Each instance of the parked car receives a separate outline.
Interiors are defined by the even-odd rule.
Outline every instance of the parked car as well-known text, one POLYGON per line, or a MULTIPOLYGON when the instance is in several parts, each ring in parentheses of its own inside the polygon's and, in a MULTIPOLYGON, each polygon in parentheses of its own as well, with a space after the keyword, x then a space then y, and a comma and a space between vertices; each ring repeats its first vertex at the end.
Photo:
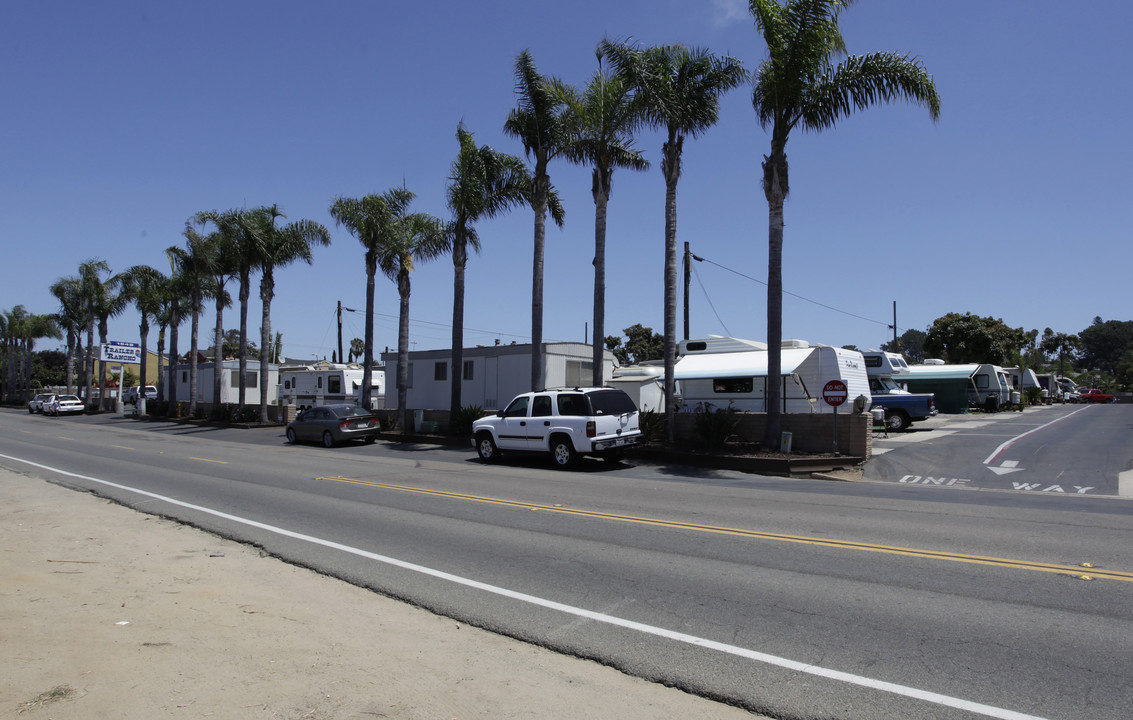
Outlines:
MULTIPOLYGON (((136 404, 139 396, 140 386, 133 386, 128 388, 123 396, 123 403, 132 405, 136 404)), ((157 387, 148 384, 145 388, 144 398, 149 402, 157 399, 158 395, 157 387)))
POLYGON ((44 402, 44 413, 56 416, 67 414, 81 414, 85 411, 85 407, 82 401, 76 395, 54 395, 51 400, 44 402))
POLYGON ((612 461, 621 460, 626 448, 641 443, 644 437, 640 431, 638 409, 628 394, 621 390, 610 388, 572 388, 523 393, 515 397, 506 408, 493 415, 476 420, 473 424, 473 445, 483 462, 494 462, 503 453, 517 452, 550 454, 556 467, 568 468, 576 464, 581 455, 592 455, 612 461))
POLYGON ((42 393, 35 395, 27 404, 29 414, 30 413, 43 413, 43 402, 50 399, 55 395, 49 393, 42 393))
POLYGON ((1115 401, 1115 397, 1112 393, 1108 393, 1095 388, 1081 390, 1081 402, 1100 403, 1111 403, 1115 401))
POLYGON ((337 404, 309 408, 300 413, 286 428, 286 435, 289 443, 295 444, 301 441, 319 441, 328 448, 350 440, 362 440, 368 444, 374 442, 381 431, 379 417, 355 405, 337 404))

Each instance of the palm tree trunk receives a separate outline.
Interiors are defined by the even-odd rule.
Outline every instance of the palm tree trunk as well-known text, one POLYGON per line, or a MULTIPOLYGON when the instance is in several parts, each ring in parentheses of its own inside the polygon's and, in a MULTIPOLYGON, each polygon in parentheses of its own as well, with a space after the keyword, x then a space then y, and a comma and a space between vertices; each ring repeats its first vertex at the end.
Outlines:
MULTIPOLYGON (((781 165, 775 152, 764 164, 765 177, 764 183, 769 212, 768 247, 767 321, 768 369, 766 378, 765 409, 767 416, 762 448, 770 450, 779 447, 781 431, 781 409, 782 289, 782 254, 785 194, 782 177, 777 169, 781 165)), ((785 155, 780 161, 785 165, 785 155)))
POLYGON ((200 297, 194 295, 192 299, 191 322, 190 355, 189 366, 189 417, 195 417, 197 408, 198 364, 199 342, 199 315, 200 297))
POLYGON ((270 314, 270 307, 274 292, 274 279, 272 269, 270 265, 263 266, 260 291, 262 305, 261 348, 261 357, 259 365, 259 396, 260 423, 268 423, 267 400, 269 371, 268 366, 271 359, 269 352, 271 335, 270 314))
POLYGON ((140 325, 141 359, 139 371, 139 394, 135 406, 139 411, 139 416, 142 405, 142 400, 145 396, 145 390, 147 383, 147 366, 148 354, 147 350, 148 340, 148 335, 150 327, 146 316, 143 312, 140 325))
POLYGON ((372 382, 374 319, 375 305, 375 278, 377 270, 376 258, 373 253, 368 251, 366 255, 366 301, 364 339, 364 351, 363 360, 364 364, 362 384, 362 404, 365 410, 370 411, 373 405, 371 394, 372 382))
POLYGON ((159 332, 157 342, 157 354, 158 358, 157 367, 157 375, 156 384, 158 392, 158 401, 165 401, 166 374, 164 366, 165 364, 164 352, 165 348, 166 328, 164 325, 159 325, 159 332))
POLYGON ((534 224, 533 276, 532 289, 532 310, 531 391, 537 391, 544 387, 542 348, 543 338, 543 299, 545 226, 549 185, 549 179, 544 172, 536 172, 533 194, 534 224))
POLYGON ((600 388, 604 383, 604 354, 605 348, 604 339, 605 259, 607 209, 610 192, 610 173, 597 168, 594 170, 595 230, 594 283, 593 316, 592 385, 600 388))
MULTIPOLYGON (((247 354, 248 339, 247 319, 250 290, 250 270, 242 270, 240 277, 240 287, 239 298, 240 302, 239 375, 238 406, 244 409, 246 402, 247 354)), ((261 351, 262 358, 267 349, 261 351)))
POLYGON ((169 404, 167 408, 167 416, 173 417, 177 410, 178 401, 177 382, 175 369, 179 359, 179 349, 178 344, 181 319, 179 313, 179 304, 175 302, 171 310, 170 335, 170 349, 169 354, 170 360, 168 368, 169 390, 169 404))
MULTIPOLYGON (((107 407, 108 394, 107 389, 107 363, 100 358, 99 367, 99 381, 100 385, 99 406, 99 411, 105 411, 107 407)), ((107 344, 108 340, 108 319, 99 318, 99 327, 100 354, 107 344)))
POLYGON ((67 386, 66 394, 72 394, 74 383, 74 365, 76 346, 76 340, 75 333, 72 329, 68 329, 67 334, 67 345, 68 349, 67 356, 66 382, 67 386))
POLYGON ((454 280, 453 312, 451 349, 452 353, 451 370, 452 368, 450 403, 450 421, 455 418, 461 409, 462 401, 463 361, 463 335, 465 288, 467 255, 467 237, 464 228, 460 226, 457 230, 453 246, 454 280))
POLYGON ((400 299, 398 345, 397 389, 398 395, 398 415, 402 417, 402 429, 407 432, 413 430, 409 408, 407 407, 409 332, 409 314, 410 280, 408 270, 403 268, 398 274, 398 288, 400 299))
MULTIPOLYGON (((213 377, 213 413, 217 412, 221 405, 221 394, 222 390, 221 377, 221 367, 223 356, 223 308, 222 301, 218 298, 216 305, 215 344, 215 351, 213 377)), ((223 285, 218 294, 223 293, 223 285)))
POLYGON ((676 325, 677 305, 677 215, 676 201, 677 185, 680 175, 683 138, 670 134, 670 140, 664 144, 662 167, 666 185, 665 216, 664 314, 664 353, 666 422, 669 442, 674 444, 676 435, 675 420, 675 400, 676 325))
POLYGON ((86 353, 84 361, 84 384, 86 388, 86 392, 83 403, 89 407, 91 404, 91 397, 93 393, 94 371, 94 359, 93 355, 94 337, 94 319, 93 315, 88 318, 87 329, 87 344, 86 353))

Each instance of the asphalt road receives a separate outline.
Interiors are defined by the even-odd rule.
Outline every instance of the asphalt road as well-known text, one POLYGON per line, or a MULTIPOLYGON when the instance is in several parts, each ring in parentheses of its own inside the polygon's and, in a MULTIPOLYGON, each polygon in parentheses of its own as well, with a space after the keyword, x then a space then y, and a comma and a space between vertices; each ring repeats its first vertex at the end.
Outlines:
POLYGON ((866 465, 865 476, 869 480, 910 484, 956 486, 1030 493, 1133 496, 1133 443, 1129 442, 1133 423, 1133 404, 1107 404, 1103 405, 1058 405, 1027 408, 1024 412, 976 413, 969 415, 943 415, 926 422, 913 424, 911 432, 889 434, 888 438, 875 438, 875 457, 866 465))
MULTIPOLYGON (((467 450, 379 444, 335 449, 285 445, 281 430, 230 430, 141 422, 108 415, 57 419, 0 411, 0 466, 100 493, 147 512, 165 515, 262 547, 272 554, 491 630, 618 667, 624 671, 779 718, 1126 718, 1133 703, 1133 542, 1133 506, 1125 499, 1064 492, 977 492, 905 482, 849 483, 771 478, 689 468, 586 462, 578 473, 556 472, 540 459, 484 466, 467 450)), ((981 462, 1009 438, 1005 434, 959 445, 981 462)), ((1061 421, 1070 423, 1120 406, 1106 406, 1061 421)), ((996 458, 1030 463, 1029 456, 1002 452, 996 458)), ((1007 447, 1021 451, 1041 430, 1007 447)))

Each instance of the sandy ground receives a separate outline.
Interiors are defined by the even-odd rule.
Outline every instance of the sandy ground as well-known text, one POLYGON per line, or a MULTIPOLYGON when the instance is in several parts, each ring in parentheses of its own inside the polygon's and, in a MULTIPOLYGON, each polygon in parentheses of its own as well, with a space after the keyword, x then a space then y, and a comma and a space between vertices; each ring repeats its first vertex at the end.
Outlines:
POLYGON ((748 719, 755 715, 634 678, 597 664, 560 655, 467 626, 259 554, 257 550, 172 522, 143 514, 91 496, 0 469, 0 718, 68 720, 98 718, 195 718, 317 720, 365 718, 423 719, 616 718, 623 720, 651 718, 748 719))

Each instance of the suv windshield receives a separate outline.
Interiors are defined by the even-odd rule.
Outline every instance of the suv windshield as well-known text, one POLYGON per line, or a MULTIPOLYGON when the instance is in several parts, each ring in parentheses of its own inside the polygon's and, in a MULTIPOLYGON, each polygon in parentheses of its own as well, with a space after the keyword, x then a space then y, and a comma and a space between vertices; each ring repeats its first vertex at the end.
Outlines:
POLYGON ((587 394, 595 414, 618 415, 636 412, 637 409, 632 399, 624 391, 612 389, 603 389, 589 392, 587 394))

